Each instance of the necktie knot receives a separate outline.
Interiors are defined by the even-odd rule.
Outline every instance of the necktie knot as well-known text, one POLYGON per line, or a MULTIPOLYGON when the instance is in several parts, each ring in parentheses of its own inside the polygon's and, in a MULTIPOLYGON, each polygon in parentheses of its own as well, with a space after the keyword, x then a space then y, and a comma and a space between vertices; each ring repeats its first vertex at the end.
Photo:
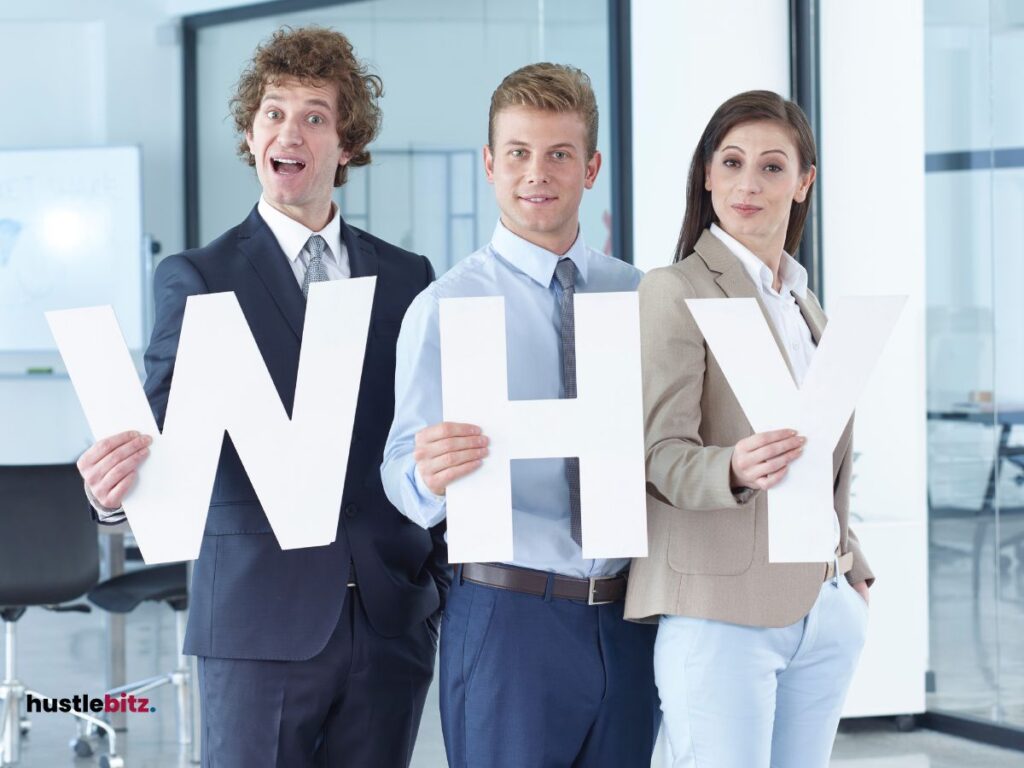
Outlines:
POLYGON ((555 276, 563 290, 575 289, 576 273, 576 267, 572 260, 568 258, 563 258, 558 261, 555 270, 555 276))
POLYGON ((314 259, 322 259, 323 254, 326 247, 326 242, 323 237, 317 234, 312 234, 307 241, 307 247, 311 255, 310 262, 314 259))

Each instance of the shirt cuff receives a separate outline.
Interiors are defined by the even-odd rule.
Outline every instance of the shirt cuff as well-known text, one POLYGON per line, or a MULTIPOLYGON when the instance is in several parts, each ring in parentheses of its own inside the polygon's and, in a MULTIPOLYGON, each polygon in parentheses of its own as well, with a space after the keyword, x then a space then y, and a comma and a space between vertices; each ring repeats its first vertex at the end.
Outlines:
POLYGON ((441 522, 446 517, 446 497, 435 494, 427 487, 414 463, 411 471, 407 469, 401 484, 401 504, 396 506, 411 520, 426 530, 441 522))
POLYGON ((445 495, 438 495, 432 492, 426 484, 421 475, 417 465, 414 465, 414 483, 418 494, 426 501, 432 501, 436 504, 443 504, 447 501, 445 495))
POLYGON ((91 491, 87 484, 83 484, 86 496, 90 504, 95 511, 97 521, 106 524, 120 523, 126 520, 126 516, 122 507, 116 508, 110 508, 103 505, 99 502, 91 491))

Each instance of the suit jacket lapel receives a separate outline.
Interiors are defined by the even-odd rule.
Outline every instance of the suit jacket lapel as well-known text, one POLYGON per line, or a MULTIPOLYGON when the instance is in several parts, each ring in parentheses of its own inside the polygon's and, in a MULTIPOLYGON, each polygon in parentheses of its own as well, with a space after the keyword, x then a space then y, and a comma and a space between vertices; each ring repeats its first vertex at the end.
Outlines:
POLYGON ((719 240, 709 230, 705 230, 695 246, 695 250, 704 261, 708 268, 717 275, 715 280, 728 298, 755 298, 772 335, 792 377, 793 368, 785 348, 761 298, 760 293, 740 260, 719 240))
POLYGON ((374 246, 357 231, 350 227, 342 219, 341 226, 341 234, 347 250, 350 264, 351 278, 373 276, 378 275, 378 259, 374 246))
POLYGON ((802 298, 793 292, 793 296, 810 330, 815 345, 818 345, 825 326, 827 322, 826 317, 814 298, 809 294, 802 298))
POLYGON ((272 232, 254 207, 252 211, 240 230, 238 247, 246 256, 261 279, 277 306, 284 316, 297 338, 301 339, 305 310, 305 299, 285 256, 272 232))

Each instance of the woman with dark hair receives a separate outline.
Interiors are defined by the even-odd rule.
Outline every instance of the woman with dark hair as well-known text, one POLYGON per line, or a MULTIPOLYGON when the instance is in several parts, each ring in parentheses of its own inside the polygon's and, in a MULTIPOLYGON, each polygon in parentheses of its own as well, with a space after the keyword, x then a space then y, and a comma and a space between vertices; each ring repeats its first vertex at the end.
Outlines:
POLYGON ((790 429, 755 434, 685 303, 688 298, 755 297, 798 384, 806 373, 826 318, 807 286, 807 272, 791 255, 799 245, 815 178, 816 151, 812 132, 799 106, 769 91, 750 91, 731 98, 715 112, 694 153, 689 174, 685 216, 673 265, 648 272, 640 287, 648 493, 649 557, 633 562, 628 586, 626 618, 660 620, 655 653, 655 672, 674 766, 713 768, 824 768, 828 762, 843 702, 865 636, 867 588, 874 579, 848 523, 852 423, 847 426, 833 454, 835 558, 829 563, 769 563, 766 491, 784 479, 789 464, 800 459, 805 439, 790 429))

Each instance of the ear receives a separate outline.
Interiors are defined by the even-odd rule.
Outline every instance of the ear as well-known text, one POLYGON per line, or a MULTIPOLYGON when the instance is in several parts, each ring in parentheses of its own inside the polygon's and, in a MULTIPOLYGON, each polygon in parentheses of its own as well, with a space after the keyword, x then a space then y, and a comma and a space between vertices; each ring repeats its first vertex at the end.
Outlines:
POLYGON ((255 155, 253 148, 253 142, 254 138, 253 133, 251 127, 244 132, 245 140, 251 154, 255 155))
POLYGON ((490 147, 487 145, 483 145, 483 157, 484 165, 487 181, 492 184, 494 183, 494 157, 490 147))
POLYGON ((338 162, 339 166, 344 166, 348 164, 352 157, 352 153, 347 150, 343 150, 340 157, 338 162))
POLYGON ((816 177, 816 167, 812 165, 807 173, 803 177, 794 197, 795 203, 802 203, 806 200, 808 192, 816 177))
POLYGON ((585 171, 585 176, 584 185, 585 189, 591 189, 596 181, 602 162, 602 156, 597 150, 587 163, 585 171))

